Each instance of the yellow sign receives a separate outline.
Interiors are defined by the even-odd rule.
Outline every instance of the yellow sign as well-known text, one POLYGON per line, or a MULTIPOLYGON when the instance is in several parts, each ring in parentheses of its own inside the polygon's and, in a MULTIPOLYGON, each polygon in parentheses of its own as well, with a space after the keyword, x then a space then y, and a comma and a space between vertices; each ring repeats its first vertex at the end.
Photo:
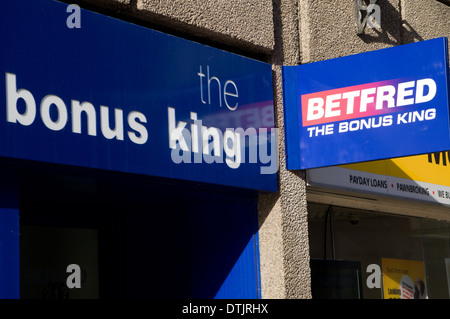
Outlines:
POLYGON ((413 156, 369 162, 345 165, 342 166, 350 169, 407 179, 415 181, 419 181, 437 185, 450 186, 450 151, 413 156))
POLYGON ((324 168, 312 169, 307 171, 308 184, 315 186, 326 186, 361 191, 418 200, 438 203, 450 206, 450 151, 445 151, 421 155, 352 164, 324 168))
POLYGON ((426 294, 424 263, 421 261, 415 261, 398 259, 382 258, 382 267, 383 285, 384 299, 426 299, 426 294))

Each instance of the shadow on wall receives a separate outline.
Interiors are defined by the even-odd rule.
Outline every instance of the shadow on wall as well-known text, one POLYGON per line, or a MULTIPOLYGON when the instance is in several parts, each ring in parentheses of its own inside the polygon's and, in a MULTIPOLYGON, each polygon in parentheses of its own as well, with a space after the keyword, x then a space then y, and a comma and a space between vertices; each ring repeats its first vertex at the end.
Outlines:
MULTIPOLYGON (((397 45, 425 40, 412 28, 412 27, 407 21, 402 19, 401 13, 387 0, 378 0, 376 4, 380 6, 381 28, 372 28, 370 34, 363 33, 358 35, 364 43, 369 43, 376 42, 385 43, 391 45, 397 45), (399 33, 398 25, 399 21, 401 24, 400 31, 399 33)), ((364 1, 367 3, 370 1, 364 1)), ((366 27, 366 33, 367 31, 367 25, 366 27)))

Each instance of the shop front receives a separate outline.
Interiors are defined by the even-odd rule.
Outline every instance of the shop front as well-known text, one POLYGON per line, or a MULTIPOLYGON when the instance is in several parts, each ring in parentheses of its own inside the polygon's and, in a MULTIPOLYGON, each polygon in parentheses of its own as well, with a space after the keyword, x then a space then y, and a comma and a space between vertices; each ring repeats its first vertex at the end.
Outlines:
POLYGON ((0 25, 3 31, 0 36, 3 49, 0 53, 0 122, 1 194, 0 297, 29 299, 86 298, 260 298, 257 204, 258 192, 273 192, 277 190, 276 133, 274 127, 271 65, 138 26, 85 10, 55 1, 24 1, 2 2, 0 25), (75 24, 77 11, 82 20, 81 28, 75 24))
POLYGON ((448 149, 449 144, 448 45, 446 37, 429 40, 297 66, 283 66, 286 132, 286 161, 288 170, 306 169, 312 298, 405 299, 449 298, 450 218, 449 210, 448 149))
POLYGON ((308 198, 309 226, 312 275, 312 298, 414 299, 448 299, 450 291, 450 216, 446 194, 449 183, 446 172, 448 168, 441 159, 440 163, 435 161, 435 156, 446 155, 439 153, 328 168, 308 170, 309 191, 308 198))

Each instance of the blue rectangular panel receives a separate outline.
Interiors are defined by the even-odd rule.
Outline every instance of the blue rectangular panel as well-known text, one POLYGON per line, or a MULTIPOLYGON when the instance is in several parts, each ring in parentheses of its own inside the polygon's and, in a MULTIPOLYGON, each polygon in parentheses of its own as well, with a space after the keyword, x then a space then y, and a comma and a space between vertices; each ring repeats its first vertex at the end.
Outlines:
POLYGON ((298 66, 283 66, 283 82, 286 143, 287 169, 304 169, 407 156, 446 150, 450 149, 448 78, 448 49, 446 37, 430 40, 298 66))
POLYGON ((80 11, 56 1, 17 0, 0 2, 0 156, 202 182, 261 190, 276 191, 277 185, 272 80, 271 65, 219 50, 81 9, 80 11))
POLYGON ((248 198, 233 196, 220 196, 213 199, 205 198, 197 202, 191 202, 189 212, 191 229, 189 239, 190 253, 191 299, 255 299, 260 298, 260 287, 257 209, 257 203, 255 198, 248 198), (211 215, 211 208, 215 213, 211 215))

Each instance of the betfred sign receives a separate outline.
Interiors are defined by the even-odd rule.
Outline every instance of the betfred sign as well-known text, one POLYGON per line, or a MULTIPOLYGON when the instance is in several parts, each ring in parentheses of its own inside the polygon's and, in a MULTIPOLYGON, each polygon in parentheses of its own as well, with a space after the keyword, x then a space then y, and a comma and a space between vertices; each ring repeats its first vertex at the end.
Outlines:
MULTIPOLYGON (((408 81, 394 80, 355 86, 309 94, 302 95, 302 105, 307 106, 302 109, 302 121, 303 126, 309 126, 339 121, 369 117, 368 126, 376 126, 375 121, 370 121, 372 116, 396 112, 398 107, 427 102, 432 100, 436 93, 436 82, 432 79, 423 79, 416 81, 408 81), (424 93, 426 89, 428 93, 424 93)), ((392 116, 390 115, 387 120, 383 117, 382 124, 392 123, 392 116)))
POLYGON ((447 38, 436 39, 304 65, 283 67, 287 164, 288 169, 305 169, 413 155, 446 150, 450 145, 447 74, 448 68, 447 38))

